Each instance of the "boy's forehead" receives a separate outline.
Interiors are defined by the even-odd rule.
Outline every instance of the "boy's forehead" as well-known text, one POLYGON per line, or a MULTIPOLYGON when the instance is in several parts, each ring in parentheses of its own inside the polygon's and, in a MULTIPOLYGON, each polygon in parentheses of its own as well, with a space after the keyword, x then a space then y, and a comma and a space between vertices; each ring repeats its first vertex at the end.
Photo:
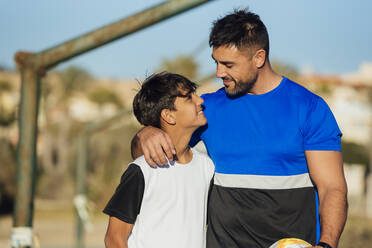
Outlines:
POLYGON ((182 87, 178 87, 178 91, 180 96, 186 96, 194 92, 193 91, 192 89, 186 89, 182 87))

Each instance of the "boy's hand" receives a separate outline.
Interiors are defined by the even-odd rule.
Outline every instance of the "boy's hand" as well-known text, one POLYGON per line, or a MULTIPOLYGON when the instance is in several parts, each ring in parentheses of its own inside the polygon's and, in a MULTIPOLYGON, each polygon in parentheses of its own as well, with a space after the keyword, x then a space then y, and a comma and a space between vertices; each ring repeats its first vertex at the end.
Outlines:
POLYGON ((150 126, 147 126, 140 131, 137 135, 140 142, 140 145, 146 161, 150 166, 155 167, 161 165, 163 165, 168 163, 167 159, 174 161, 176 156, 176 151, 172 142, 168 134, 161 130, 161 129, 150 126))

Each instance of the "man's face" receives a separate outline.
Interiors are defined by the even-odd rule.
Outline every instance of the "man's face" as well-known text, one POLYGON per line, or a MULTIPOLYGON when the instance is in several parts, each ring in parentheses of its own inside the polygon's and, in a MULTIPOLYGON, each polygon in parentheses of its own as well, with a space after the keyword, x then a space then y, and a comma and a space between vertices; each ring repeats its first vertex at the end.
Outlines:
POLYGON ((216 63, 217 67, 216 72, 216 77, 221 78, 225 87, 225 90, 228 96, 233 97, 237 97, 249 93, 253 87, 257 79, 258 69, 253 62, 252 56, 252 52, 247 49, 241 51, 235 46, 222 46, 218 47, 214 47, 213 50, 212 57, 216 63))
POLYGON ((175 109, 176 123, 179 127, 186 128, 191 128, 195 129, 206 124, 207 122, 203 112, 202 104, 204 101, 203 99, 194 93, 183 91, 181 89, 181 93, 185 97, 176 97, 175 103, 175 109))

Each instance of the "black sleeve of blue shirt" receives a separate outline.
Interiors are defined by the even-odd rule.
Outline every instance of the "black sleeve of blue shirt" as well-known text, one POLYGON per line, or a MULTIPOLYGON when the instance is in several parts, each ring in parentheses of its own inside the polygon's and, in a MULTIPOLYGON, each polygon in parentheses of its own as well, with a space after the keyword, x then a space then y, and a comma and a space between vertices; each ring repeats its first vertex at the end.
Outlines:
POLYGON ((138 214, 140 213, 140 210, 144 192, 144 186, 145 186, 143 173, 138 165, 132 163, 123 174, 119 185, 116 190, 114 194, 106 206, 103 211, 107 215, 115 217, 127 223, 134 224, 138 214))

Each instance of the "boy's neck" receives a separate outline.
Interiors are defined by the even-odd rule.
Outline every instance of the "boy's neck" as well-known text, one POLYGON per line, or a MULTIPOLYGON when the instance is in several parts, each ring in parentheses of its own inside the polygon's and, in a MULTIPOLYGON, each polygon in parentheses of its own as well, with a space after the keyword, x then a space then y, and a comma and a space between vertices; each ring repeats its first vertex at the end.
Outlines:
POLYGON ((165 128, 164 130, 170 137, 175 147, 177 155, 177 162, 183 164, 189 163, 192 159, 193 155, 191 150, 189 146, 189 144, 193 131, 185 132, 185 130, 179 130, 179 128, 165 128))

